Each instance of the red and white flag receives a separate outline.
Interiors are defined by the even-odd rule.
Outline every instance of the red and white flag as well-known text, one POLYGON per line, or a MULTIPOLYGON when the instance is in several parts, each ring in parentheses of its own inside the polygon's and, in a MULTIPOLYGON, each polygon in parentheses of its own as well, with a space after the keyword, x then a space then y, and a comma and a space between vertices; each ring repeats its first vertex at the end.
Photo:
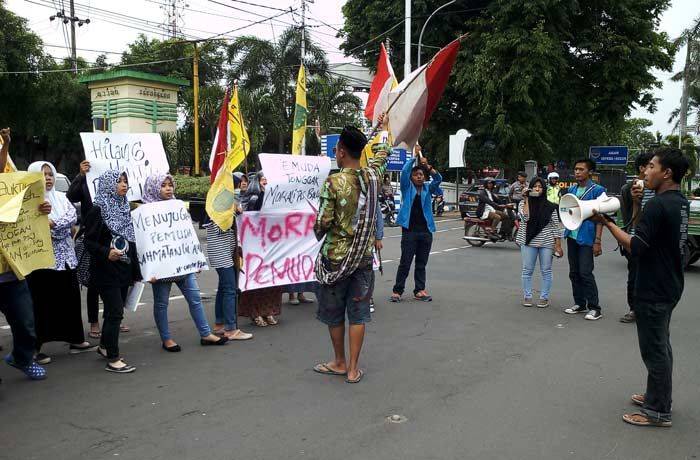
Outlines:
POLYGON ((443 93, 447 83, 459 49, 459 40, 455 40, 439 51, 430 62, 418 68, 405 78, 399 85, 392 89, 389 95, 389 104, 394 104, 389 112, 389 124, 393 140, 393 145, 404 147, 411 151, 418 140, 422 130, 427 124, 443 93))
POLYGON ((381 114, 387 110, 389 102, 389 92, 398 84, 386 50, 383 44, 381 44, 376 73, 371 85, 368 99, 365 110, 365 114, 366 118, 372 121, 372 126, 376 125, 378 119, 381 114))
POLYGON ((217 125, 217 129, 212 148, 209 160, 209 168, 211 173, 210 178, 210 182, 213 183, 219 170, 225 161, 226 155, 229 149, 229 135, 228 122, 229 90, 227 90, 221 107, 220 116, 217 125))

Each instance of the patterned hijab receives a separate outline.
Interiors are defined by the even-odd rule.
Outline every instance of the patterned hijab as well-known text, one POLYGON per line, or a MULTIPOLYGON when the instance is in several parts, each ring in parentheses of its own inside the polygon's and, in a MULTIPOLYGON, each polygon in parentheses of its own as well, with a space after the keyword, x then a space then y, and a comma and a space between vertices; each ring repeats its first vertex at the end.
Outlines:
POLYGON ((148 176, 146 179, 142 196, 143 203, 150 203, 163 200, 160 196, 161 187, 165 181, 169 179, 175 188, 175 182, 173 177, 167 173, 159 173, 148 176))
POLYGON ((122 236, 131 242, 135 242, 135 238, 133 226, 131 218, 129 202, 125 196, 119 196, 116 192, 116 185, 123 172, 115 170, 107 170, 98 178, 98 187, 93 204, 100 207, 102 218, 105 224, 114 235, 122 236))

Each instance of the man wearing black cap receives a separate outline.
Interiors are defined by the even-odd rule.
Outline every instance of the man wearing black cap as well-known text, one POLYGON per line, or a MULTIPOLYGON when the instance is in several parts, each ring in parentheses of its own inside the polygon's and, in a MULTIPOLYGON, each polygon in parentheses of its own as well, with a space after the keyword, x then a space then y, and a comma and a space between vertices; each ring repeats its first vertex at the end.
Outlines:
POLYGON ((316 264, 316 275, 321 286, 318 292, 318 307, 317 318, 328 326, 335 354, 335 360, 315 365, 314 371, 323 374, 346 376, 346 383, 358 383, 364 375, 358 364, 365 332, 365 323, 371 321, 370 304, 374 281, 372 266, 372 249, 374 245, 378 199, 382 176, 386 168, 388 146, 379 144, 372 148, 377 152, 366 168, 361 168, 360 159, 368 138, 356 128, 349 126, 342 131, 336 149, 336 158, 340 171, 328 177, 321 191, 320 207, 314 230, 318 239, 325 239, 316 264), (349 361, 345 361, 345 315, 349 322, 349 361))

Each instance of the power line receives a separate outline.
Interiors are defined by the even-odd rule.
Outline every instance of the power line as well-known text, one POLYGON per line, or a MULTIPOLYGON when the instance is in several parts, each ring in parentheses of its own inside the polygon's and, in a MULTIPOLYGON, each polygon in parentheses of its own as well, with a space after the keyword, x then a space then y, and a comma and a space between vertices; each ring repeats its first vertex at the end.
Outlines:
POLYGON ((289 11, 284 9, 254 3, 243 0, 234 0, 237 2, 235 3, 240 3, 248 5, 253 6, 279 11, 289 11))
MULTIPOLYGON (((78 71, 103 70, 113 70, 117 68, 128 67, 135 67, 139 66, 164 63, 181 61, 182 60, 189 60, 189 57, 181 57, 172 59, 126 64, 118 64, 106 66, 78 68, 78 71)), ((4 71, 0 72, 0 75, 29 74, 56 73, 69 72, 73 72, 73 69, 37 69, 39 70, 19 71, 4 71)))
POLYGON ((384 32, 378 35, 364 43, 353 48, 345 53, 350 54, 356 50, 362 48, 383 37, 388 34, 395 29, 405 22, 405 18, 400 21, 384 32))

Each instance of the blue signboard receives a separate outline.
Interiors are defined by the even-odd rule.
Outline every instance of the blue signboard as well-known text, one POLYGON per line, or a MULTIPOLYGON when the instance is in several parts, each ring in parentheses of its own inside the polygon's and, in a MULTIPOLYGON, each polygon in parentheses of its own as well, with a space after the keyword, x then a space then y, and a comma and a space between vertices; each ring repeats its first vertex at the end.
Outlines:
POLYGON ((334 149, 338 142, 340 135, 338 134, 333 134, 329 135, 321 135, 321 153, 326 156, 330 158, 335 158, 335 153, 334 149))
POLYGON ((620 166, 626 166, 628 159, 628 146, 592 146, 589 150, 589 158, 595 161, 597 165, 620 166))
MULTIPOLYGON (((389 156, 387 164, 387 170, 392 171, 401 171, 404 165, 407 161, 409 157, 407 151, 404 149, 393 148, 393 153, 389 156)), ((334 149, 338 142, 340 136, 339 134, 321 135, 321 154, 327 156, 330 158, 335 158, 335 154, 334 149)))

